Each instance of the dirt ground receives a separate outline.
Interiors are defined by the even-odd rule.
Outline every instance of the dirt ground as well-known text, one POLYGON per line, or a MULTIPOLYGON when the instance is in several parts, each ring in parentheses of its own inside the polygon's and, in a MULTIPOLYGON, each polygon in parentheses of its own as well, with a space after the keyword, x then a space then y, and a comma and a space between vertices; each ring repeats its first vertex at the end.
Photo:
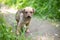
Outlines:
MULTIPOLYGON (((34 40, 60 40, 60 21, 59 23, 55 25, 56 24, 49 22, 51 21, 45 20, 41 20, 37 18, 34 17, 33 16, 29 27, 30 31, 31 32, 27 34, 27 35, 32 37, 33 39, 34 40)), ((14 27, 16 25, 15 14, 11 14, 9 13, 10 14, 5 14, 5 18, 7 22, 8 23, 14 27)))

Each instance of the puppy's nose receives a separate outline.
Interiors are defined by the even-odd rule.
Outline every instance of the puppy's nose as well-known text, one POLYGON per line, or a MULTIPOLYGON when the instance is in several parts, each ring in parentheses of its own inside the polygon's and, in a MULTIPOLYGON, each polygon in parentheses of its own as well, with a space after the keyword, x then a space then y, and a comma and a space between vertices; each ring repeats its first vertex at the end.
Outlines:
POLYGON ((31 18, 29 15, 27 18, 31 18))

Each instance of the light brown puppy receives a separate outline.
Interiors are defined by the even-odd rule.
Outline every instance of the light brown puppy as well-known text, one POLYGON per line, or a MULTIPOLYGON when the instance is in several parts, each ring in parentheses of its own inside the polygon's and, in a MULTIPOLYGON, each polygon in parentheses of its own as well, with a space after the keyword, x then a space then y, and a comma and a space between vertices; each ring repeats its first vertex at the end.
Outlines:
POLYGON ((27 7, 21 10, 18 10, 15 17, 17 22, 17 31, 16 29, 18 35, 22 27, 24 27, 25 24, 26 28, 26 32, 30 32, 29 31, 28 27, 31 20, 31 18, 34 12, 34 9, 31 7, 27 7))

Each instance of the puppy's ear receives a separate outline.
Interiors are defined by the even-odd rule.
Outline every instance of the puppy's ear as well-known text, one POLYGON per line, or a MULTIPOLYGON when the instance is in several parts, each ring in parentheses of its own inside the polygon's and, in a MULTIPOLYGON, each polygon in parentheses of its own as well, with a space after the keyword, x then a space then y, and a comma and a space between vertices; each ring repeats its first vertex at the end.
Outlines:
POLYGON ((25 9, 22 9, 21 12, 24 13, 25 11, 25 9))
POLYGON ((21 9, 16 12, 20 13, 24 13, 25 9, 21 9))
POLYGON ((33 9, 33 13, 35 13, 35 9, 33 9))

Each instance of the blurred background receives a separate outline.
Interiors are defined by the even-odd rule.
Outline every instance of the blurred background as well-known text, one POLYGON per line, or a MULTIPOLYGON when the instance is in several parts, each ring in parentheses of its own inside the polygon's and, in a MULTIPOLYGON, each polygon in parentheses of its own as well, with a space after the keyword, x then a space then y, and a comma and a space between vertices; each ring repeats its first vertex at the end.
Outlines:
POLYGON ((7 6, 19 9, 21 9, 27 6, 33 6, 31 7, 35 8, 36 12, 35 11, 35 15, 41 18, 46 19, 48 18, 56 20, 60 20, 60 0, 0 0, 0 3, 3 4, 7 5, 7 6))
MULTIPOLYGON (((15 14, 17 12, 18 9, 21 9, 31 5, 30 6, 33 7, 35 9, 35 12, 32 18, 32 20, 30 26, 32 26, 32 27, 30 27, 31 33, 30 35, 32 35, 32 37, 34 40, 60 40, 60 0, 0 0, 0 25, 1 27, 0 27, 0 40, 16 40, 15 38, 16 38, 16 36, 14 32, 12 32, 12 30, 15 31, 14 27, 15 28, 16 25, 15 14), (37 36, 35 37, 35 36, 37 36), (41 36, 43 36, 41 37, 41 36), (14 30, 13 30, 14 29, 14 30), (47 30, 46 30, 47 29, 47 30), (39 35, 39 36, 38 35, 39 35)), ((17 38, 18 40, 28 40, 31 39, 31 38, 26 39, 24 36, 22 37, 22 36, 20 36, 17 38)))

